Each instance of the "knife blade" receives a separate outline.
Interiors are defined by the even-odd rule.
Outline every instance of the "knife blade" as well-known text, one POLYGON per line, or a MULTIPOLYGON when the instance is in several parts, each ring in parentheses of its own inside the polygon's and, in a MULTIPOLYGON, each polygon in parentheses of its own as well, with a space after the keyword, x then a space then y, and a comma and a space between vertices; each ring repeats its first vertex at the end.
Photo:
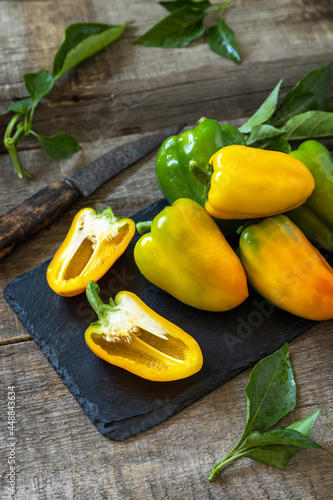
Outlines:
POLYGON ((115 148, 90 163, 70 177, 54 182, 0 217, 0 259, 14 248, 13 247, 52 222, 59 215, 82 196, 87 197, 115 175, 144 157, 162 143, 168 137, 176 134, 184 127, 185 123, 177 123, 154 133, 147 135, 115 148))

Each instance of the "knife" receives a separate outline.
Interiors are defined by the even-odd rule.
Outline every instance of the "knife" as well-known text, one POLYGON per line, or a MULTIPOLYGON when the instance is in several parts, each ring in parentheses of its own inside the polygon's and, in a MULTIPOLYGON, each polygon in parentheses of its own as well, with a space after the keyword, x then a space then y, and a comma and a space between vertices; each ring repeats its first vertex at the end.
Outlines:
POLYGON ((152 151, 171 135, 175 135, 184 127, 185 123, 179 123, 115 148, 93 161, 68 178, 54 182, 0 217, 0 259, 12 250, 14 246, 49 224, 65 210, 82 196, 87 197, 108 180, 152 151))

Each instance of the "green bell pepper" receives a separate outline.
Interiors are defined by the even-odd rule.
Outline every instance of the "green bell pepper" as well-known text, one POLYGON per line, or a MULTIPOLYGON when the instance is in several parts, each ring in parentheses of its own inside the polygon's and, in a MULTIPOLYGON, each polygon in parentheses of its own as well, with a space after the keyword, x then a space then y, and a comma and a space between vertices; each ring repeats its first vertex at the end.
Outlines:
POLYGON ((315 181, 315 189, 305 203, 299 207, 286 213, 286 214, 299 228, 312 243, 328 250, 333 251, 333 159, 328 149, 322 144, 313 140, 309 140, 302 143, 297 150, 290 153, 289 154, 303 162, 311 172, 315 181))
MULTIPOLYGON (((190 169, 191 165, 196 165, 205 172, 210 159, 220 148, 234 144, 245 145, 245 140, 241 132, 236 128, 230 125, 220 125, 216 120, 212 119, 201 118, 195 128, 184 132, 178 136, 172 136, 165 140, 160 149, 156 163, 156 171, 157 183, 163 194, 170 204, 180 198, 188 198, 198 202, 201 206, 205 206, 206 196, 206 187, 198 180, 193 175, 190 169)), ((241 221, 216 221, 224 234, 231 234, 241 225, 241 221)))

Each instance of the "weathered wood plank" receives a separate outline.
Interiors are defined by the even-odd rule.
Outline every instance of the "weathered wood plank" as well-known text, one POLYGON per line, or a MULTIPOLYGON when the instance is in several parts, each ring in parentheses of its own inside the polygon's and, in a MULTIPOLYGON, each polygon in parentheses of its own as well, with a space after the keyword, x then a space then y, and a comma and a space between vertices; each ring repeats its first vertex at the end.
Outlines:
MULTIPOLYGON (((65 500, 89 498, 118 500, 131 499, 173 499, 186 498, 197 500, 205 498, 245 498, 251 500, 299 500, 323 500, 331 497, 331 472, 333 464, 331 426, 333 409, 331 400, 332 340, 332 323, 328 321, 290 344, 291 358, 297 382, 297 409, 282 421, 286 425, 311 413, 318 408, 323 408, 310 436, 327 450, 302 450, 288 466, 280 470, 244 459, 225 469, 223 476, 214 483, 207 483, 207 477, 213 465, 231 449, 242 432, 246 416, 246 399, 243 391, 248 379, 249 371, 245 372, 183 411, 148 431, 121 442, 115 442, 102 437, 90 422, 34 343, 30 342, 0 347, 2 382, 1 386, 3 411, 7 401, 7 386, 16 385, 16 434, 17 500, 40 500, 44 499, 65 500)), ((1 421, 3 439, 1 445, 4 462, 2 481, 2 498, 6 498, 6 483, 7 431, 4 417, 1 421)))
POLYGON ((0 55, 0 64, 2 68, 0 110, 0 136, 10 115, 6 112, 9 102, 27 95, 21 78, 24 73, 38 70, 44 66, 50 68, 55 51, 61 41, 63 31, 69 23, 87 20, 120 23, 132 18, 135 22, 120 40, 64 76, 39 107, 36 114, 35 125, 37 131, 47 131, 51 134, 64 130, 73 134, 79 141, 96 140, 95 133, 104 137, 139 132, 155 127, 160 127, 178 120, 180 116, 191 124, 203 115, 223 120, 251 115, 280 78, 284 78, 284 93, 308 70, 333 60, 331 1, 317 2, 282 1, 277 4, 272 0, 265 2, 265 10, 259 2, 236 1, 228 13, 228 21, 236 32, 244 62, 240 66, 217 56, 201 40, 189 48, 170 50, 130 45, 132 41, 161 18, 164 12, 155 0, 131 2, 125 10, 122 2, 104 4, 103 0, 83 2, 79 12, 73 12, 72 3, 64 0, 56 3, 49 1, 3 2, 3 17, 8 20, 0 39, 3 49, 0 55), (52 22, 56 14, 57 23, 52 22))

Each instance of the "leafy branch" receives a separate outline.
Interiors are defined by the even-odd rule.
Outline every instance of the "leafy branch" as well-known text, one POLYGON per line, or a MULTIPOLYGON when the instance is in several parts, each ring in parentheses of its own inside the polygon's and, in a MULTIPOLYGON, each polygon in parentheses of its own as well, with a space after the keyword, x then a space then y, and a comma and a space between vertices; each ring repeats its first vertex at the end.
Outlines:
POLYGON ((308 437, 320 410, 284 428, 271 430, 267 430, 289 412, 295 408, 296 402, 296 385, 289 357, 288 345, 284 344, 279 350, 263 359, 252 369, 245 391, 247 402, 247 420, 244 432, 239 441, 227 456, 215 465, 208 479, 212 483, 220 472, 222 468, 234 460, 244 457, 278 468, 284 467, 302 448, 311 448, 324 449, 308 437))
POLYGON ((22 178, 24 174, 30 178, 35 177, 22 166, 17 151, 17 145, 29 135, 33 135, 40 143, 44 151, 54 159, 66 159, 82 149, 74 137, 66 133, 61 133, 51 136, 44 136, 39 134, 32 129, 32 125, 35 109, 42 98, 51 91, 57 79, 70 69, 113 42, 121 36, 128 24, 116 26, 94 23, 77 23, 69 26, 65 31, 63 42, 54 57, 52 74, 43 68, 38 73, 28 73, 23 76, 25 85, 30 97, 21 100, 10 104, 9 109, 15 113, 8 125, 4 137, 4 143, 18 176, 22 178))
POLYGON ((333 136, 333 112, 329 110, 329 102, 328 98, 332 72, 333 62, 325 66, 312 70, 303 77, 297 83, 278 106, 279 91, 283 80, 279 82, 253 116, 239 129, 245 136, 247 145, 258 148, 275 150, 287 153, 291 152, 290 140, 324 138, 333 136))
POLYGON ((209 0, 173 0, 159 2, 170 14, 166 16, 138 39, 133 42, 134 44, 167 48, 179 48, 187 46, 188 44, 206 34, 206 40, 211 50, 223 57, 231 60, 237 63, 241 62, 237 43, 234 32, 227 24, 223 17, 224 12, 231 0, 227 0, 221 4, 216 5, 212 5, 209 0), (217 22, 206 31, 203 19, 213 14, 218 14, 217 22))

